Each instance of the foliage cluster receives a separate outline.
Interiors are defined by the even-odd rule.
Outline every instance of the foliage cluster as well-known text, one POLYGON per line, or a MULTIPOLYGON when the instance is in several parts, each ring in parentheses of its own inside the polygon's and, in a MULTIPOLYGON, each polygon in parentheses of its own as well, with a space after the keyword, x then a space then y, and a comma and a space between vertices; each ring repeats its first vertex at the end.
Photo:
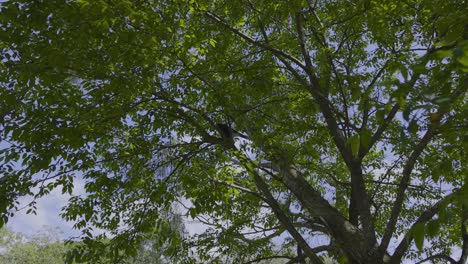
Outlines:
POLYGON ((280 1, 233 0, 161 0, 67 0, 28 1, 11 0, 0 4, 0 226, 14 215, 19 197, 30 195, 38 198, 57 188, 71 194, 75 178, 83 178, 87 195, 72 197, 61 215, 83 232, 82 239, 85 247, 71 253, 71 259, 90 261, 104 253, 109 257, 136 254, 138 245, 151 233, 170 246, 168 256, 184 256, 179 262, 254 262, 280 258, 298 262, 323 263, 323 257, 328 256, 341 263, 399 263, 404 259, 448 260, 452 263, 465 263, 468 257, 467 196, 466 92, 468 85, 468 32, 466 0, 370 0, 354 1, 302 0, 280 1), (204 233, 184 238, 173 234, 161 212, 166 212, 175 202, 187 206, 187 216, 202 222, 209 227, 204 233), (232 137, 217 124, 224 124, 241 134, 232 137), (95 228, 108 231, 108 235, 92 236, 95 228), (453 247, 461 248, 461 256, 452 256, 453 247))

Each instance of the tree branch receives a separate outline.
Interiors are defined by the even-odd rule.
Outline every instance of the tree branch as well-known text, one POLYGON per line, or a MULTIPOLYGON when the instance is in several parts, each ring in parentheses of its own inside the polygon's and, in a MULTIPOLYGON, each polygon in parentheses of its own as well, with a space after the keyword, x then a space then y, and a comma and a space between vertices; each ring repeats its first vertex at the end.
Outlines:
MULTIPOLYGON (((366 90, 373 88, 375 84, 377 81, 385 71, 385 69, 389 63, 390 60, 387 60, 384 64, 379 70, 367 87, 366 90)), ((369 116, 369 108, 367 104, 364 108, 363 119, 360 129, 366 129, 369 116)), ((361 158, 363 157, 361 153, 360 154, 361 158)))
POLYGON ((236 189, 245 193, 247 193, 255 196, 263 200, 265 200, 260 194, 248 188, 232 183, 230 183, 213 178, 210 178, 210 180, 218 184, 224 185, 230 188, 236 189))
POLYGON ((260 257, 243 263, 246 264, 250 264, 259 262, 264 260, 279 259, 288 259, 292 260, 296 259, 295 257, 287 256, 269 256, 265 257, 260 257))
POLYGON ((343 245, 343 249, 350 258, 359 262, 363 262, 368 258, 367 254, 368 250, 368 243, 360 230, 345 219, 342 214, 333 207, 321 196, 319 192, 312 188, 308 182, 301 176, 297 170, 292 169, 282 168, 283 178, 283 183, 292 191, 303 206, 311 215, 319 217, 323 221, 332 237, 333 237, 343 245))
MULTIPOLYGON (((422 213, 416 221, 407 232, 396 249, 390 260, 390 263, 401 263, 401 260, 408 249, 413 239, 412 231, 417 224, 425 223, 432 219, 435 214, 439 212, 440 208, 445 204, 451 202, 458 193, 460 193, 460 189, 448 195, 444 198, 440 200, 422 213)), ((381 250, 386 250, 386 248, 381 248, 381 250)), ((381 246, 384 243, 382 242, 381 246)))
MULTIPOLYGON (((276 56, 277 59, 285 66, 287 70, 289 70, 292 74, 304 87, 308 87, 310 85, 307 81, 307 80, 303 78, 295 68, 284 58, 280 56, 276 56)), ((260 30, 266 44, 270 44, 268 36, 261 20, 259 18, 259 24, 260 30)))
POLYGON ((449 264, 457 264, 457 263, 454 259, 447 255, 443 254, 437 254, 426 258, 416 263, 417 264, 421 264, 428 261, 439 259, 445 260, 449 262, 451 263, 449 264))
POLYGON ((296 31, 297 29, 299 43, 302 55, 305 61, 305 66, 307 70, 305 71, 309 72, 312 72, 312 63, 310 55, 306 47, 303 30, 302 19, 303 21, 302 14, 298 12, 295 16, 296 26, 296 31))
POLYGON ((304 87, 308 88, 318 103, 325 118, 330 131, 339 150, 347 162, 351 162, 352 156, 349 150, 346 150, 344 137, 340 132, 328 99, 320 92, 320 86, 317 77, 301 62, 295 57, 273 47, 267 43, 263 43, 256 40, 230 25, 224 20, 214 13, 208 11, 203 13, 208 17, 237 35, 247 42, 263 49, 271 52, 279 59, 280 59, 296 78, 299 78, 304 87), (311 83, 309 84, 303 80, 299 73, 295 70, 293 66, 286 62, 285 59, 290 61, 305 71, 310 76, 311 83))
POLYGON ((267 44, 258 41, 249 36, 237 29, 228 24, 227 22, 217 15, 209 11, 206 11, 205 14, 208 17, 213 20, 217 23, 223 26, 227 29, 231 31, 249 43, 250 43, 269 51, 275 54, 275 55, 283 57, 291 61, 298 66, 304 70, 307 70, 306 66, 303 64, 296 58, 291 55, 286 53, 286 52, 279 50, 267 44))
POLYGON ((462 206, 462 219, 461 224, 462 244, 462 252, 459 260, 456 264, 464 264, 467 262, 468 258, 468 232, 467 228, 468 222, 468 209, 466 206, 462 206))
MULTIPOLYGON (((391 238, 394 232, 397 221, 400 214, 405 197, 405 194, 410 182, 411 177, 410 177, 418 159, 432 139, 436 134, 440 125, 440 120, 444 115, 448 113, 450 109, 446 108, 441 108, 436 114, 440 117, 439 122, 429 124, 429 128, 416 146, 411 154, 407 160, 403 168, 402 177, 399 187, 397 191, 396 199, 392 208, 390 218, 387 223, 385 231, 383 236, 381 242, 379 249, 381 253, 385 252, 389 244, 391 238)), ((452 94, 452 100, 454 101, 465 91, 461 86, 460 89, 455 90, 452 94)))
MULTIPOLYGON (((359 215, 361 217, 364 233, 371 247, 376 244, 375 230, 370 209, 370 205, 363 178, 360 159, 356 159, 352 154, 351 148, 346 146, 345 136, 350 133, 350 128, 357 129, 351 122, 348 111, 348 106, 345 94, 343 90, 338 72, 332 58, 328 52, 329 48, 325 36, 320 34, 323 40, 320 39, 319 32, 312 30, 315 36, 324 49, 327 61, 335 76, 338 81, 344 106, 344 127, 343 131, 338 128, 337 118, 333 113, 334 108, 320 91, 323 90, 316 76, 310 71, 309 75, 312 86, 310 90, 312 94, 317 101, 324 116, 335 143, 347 166, 351 172, 351 181, 352 187, 351 191, 350 214, 350 220, 353 225, 358 225, 359 215)), ((313 10, 312 11, 319 23, 321 22, 313 10)), ((298 25, 302 21, 296 18, 298 25)), ((302 31, 298 30, 299 34, 302 31)))
POLYGON ((397 192, 396 199, 393 205, 389 221, 387 223, 386 227, 379 249, 382 254, 386 251, 389 244, 390 240, 393 235, 397 221, 401 211, 405 196, 405 193, 409 185, 411 173, 415 165, 417 160, 422 153, 425 148, 429 143, 434 135, 435 129, 431 126, 420 141, 406 162, 403 169, 402 176, 397 192))
POLYGON ((301 248, 310 260, 315 264, 323 264, 322 260, 316 255, 302 236, 297 230, 271 193, 268 186, 255 169, 255 167, 251 160, 241 152, 238 150, 233 150, 234 155, 237 157, 242 165, 253 179, 258 189, 262 192, 265 197, 265 201, 267 202, 279 220, 285 227, 301 248))
MULTIPOLYGON (((372 136, 370 143, 365 149, 360 150, 359 156, 364 157, 368 152, 376 143, 379 139, 380 140, 382 135, 386 130, 394 118, 396 114, 400 109, 400 105, 396 102, 380 126, 372 136)), ((447 49, 454 47, 454 43, 453 45, 435 48, 428 48, 426 54, 421 57, 418 65, 426 63, 429 59, 430 55, 437 51, 447 49)), ((399 89, 404 86, 413 88, 416 83, 422 74, 414 72, 411 78, 408 82, 401 84, 399 89)), ((375 77, 371 84, 376 82, 377 80, 375 77)), ((408 93, 410 89, 406 89, 409 90, 405 94, 405 98, 408 93)), ((380 69, 384 71, 384 68, 380 69)))

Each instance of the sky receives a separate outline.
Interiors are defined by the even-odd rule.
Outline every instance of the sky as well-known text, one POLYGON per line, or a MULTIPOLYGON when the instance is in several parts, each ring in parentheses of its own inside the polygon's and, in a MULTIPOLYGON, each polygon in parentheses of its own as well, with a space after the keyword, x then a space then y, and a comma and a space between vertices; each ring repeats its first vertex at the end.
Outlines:
MULTIPOLYGON (((73 228, 73 222, 67 222, 59 216, 61 209, 66 205, 70 195, 66 194, 62 194, 60 188, 56 188, 49 194, 37 200, 37 215, 31 214, 26 214, 26 209, 20 211, 12 218, 8 222, 7 227, 16 232, 19 232, 29 236, 44 230, 44 226, 57 227, 63 232, 62 237, 65 239, 69 237, 77 236, 81 233, 73 228)), ((77 180, 72 194, 79 194, 84 193, 84 182, 81 180, 77 180)), ((23 206, 31 201, 31 197, 23 197, 19 200, 23 206)))
MULTIPOLYGON (((46 226, 55 228, 58 227, 61 232, 62 239, 79 236, 81 234, 79 230, 73 229, 73 222, 68 222, 60 217, 61 210, 67 203, 71 195, 67 194, 62 194, 61 188, 56 188, 49 194, 38 199, 36 204, 37 208, 37 214, 26 214, 27 208, 16 213, 15 216, 9 219, 7 226, 10 230, 30 236, 44 230, 46 226)), ((202 232, 207 228, 202 224, 192 220, 185 223, 187 230, 191 235, 202 232)), ((73 195, 85 194, 84 185, 84 180, 76 177, 74 184, 73 195)), ((20 208, 31 202, 31 197, 20 197, 20 208)))

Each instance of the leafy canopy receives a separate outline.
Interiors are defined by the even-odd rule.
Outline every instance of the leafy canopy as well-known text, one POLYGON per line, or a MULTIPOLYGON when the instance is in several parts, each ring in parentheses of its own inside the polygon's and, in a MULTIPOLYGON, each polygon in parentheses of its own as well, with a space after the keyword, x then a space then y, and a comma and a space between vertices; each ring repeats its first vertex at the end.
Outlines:
MULTIPOLYGON (((14 215, 20 197, 28 195, 38 198, 58 187, 71 195, 76 178, 85 181, 85 195, 72 197, 61 215, 83 231, 84 245, 69 256, 77 261, 91 261, 102 256, 136 255, 137 246, 149 234, 156 234, 164 244, 174 244, 168 255, 183 255, 182 262, 254 262, 275 259, 321 263, 326 255, 341 263, 398 263, 405 259, 447 259, 454 263, 465 263, 468 254, 466 164, 466 97, 468 62, 468 21, 465 3, 457 0, 359 1, 256 1, 252 0, 224 1, 79 0, 17 1, 1 2, 0 29, 0 117, 0 198, 1 225, 14 215), (170 227, 163 214, 177 202, 187 207, 186 218, 203 222, 208 228, 201 234, 182 237, 170 227), (93 237, 95 227, 108 233, 93 237), (453 248, 461 248, 462 255, 451 256, 453 248), (230 129, 240 132, 240 136, 230 137, 230 129)), ((36 209, 33 201, 29 208, 33 214, 36 209)))

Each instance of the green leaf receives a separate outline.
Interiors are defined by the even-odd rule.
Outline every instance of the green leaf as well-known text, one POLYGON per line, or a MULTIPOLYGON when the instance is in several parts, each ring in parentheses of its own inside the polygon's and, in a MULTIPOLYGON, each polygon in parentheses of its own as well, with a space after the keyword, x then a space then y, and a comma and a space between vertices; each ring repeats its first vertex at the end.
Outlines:
MULTIPOLYGON (((360 143, 363 147, 367 149, 370 145, 372 140, 372 131, 368 130, 369 129, 365 129, 360 132, 360 143)), ((358 147, 359 149, 359 146, 358 147)))
POLYGON ((416 224, 412 231, 413 236, 414 238, 415 244, 419 251, 422 251, 424 244, 425 231, 425 227, 424 223, 420 223, 416 224))
POLYGON ((212 47, 216 47, 216 45, 217 41, 213 39, 210 39, 209 42, 212 47))
POLYGON ((359 150, 360 146, 360 141, 359 134, 358 134, 351 136, 347 141, 348 146, 350 146, 353 156, 357 157, 358 155, 359 150))
POLYGON ((448 50, 443 49, 441 50, 440 50, 436 52, 436 56, 440 59, 442 59, 448 57, 452 57, 453 52, 451 51, 453 50, 446 49, 448 50))
POLYGON ((439 231, 440 225, 440 221, 438 220, 440 219, 430 220, 426 227, 427 231, 428 238, 429 237, 436 237, 439 231))
POLYGON ((468 66, 468 54, 464 53, 464 55, 457 58, 457 61, 464 66, 468 66))
POLYGON ((376 119, 377 117, 378 122, 383 122, 383 121, 385 118, 385 112, 382 108, 381 110, 377 110, 376 115, 376 119))
POLYGON ((426 64, 418 64, 413 67, 413 71, 418 74, 425 74, 429 71, 428 70, 425 65, 426 64))
POLYGON ((405 120, 408 121, 410 119, 410 115, 412 110, 410 106, 406 106, 404 110, 403 111, 402 115, 405 120))
POLYGON ((413 119, 409 124, 408 129, 409 132, 414 135, 419 131, 419 125, 418 125, 416 120, 413 119))
POLYGON ((439 181, 441 174, 441 172, 439 171, 434 171, 431 175, 431 179, 435 182, 437 183, 439 181))

